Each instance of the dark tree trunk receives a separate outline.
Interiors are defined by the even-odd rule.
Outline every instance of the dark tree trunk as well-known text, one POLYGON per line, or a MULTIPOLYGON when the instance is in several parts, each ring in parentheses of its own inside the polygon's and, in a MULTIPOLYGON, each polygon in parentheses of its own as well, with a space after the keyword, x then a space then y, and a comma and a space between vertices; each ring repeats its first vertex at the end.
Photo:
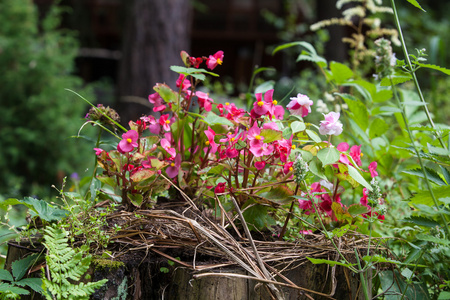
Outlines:
POLYGON ((118 83, 119 113, 124 123, 138 118, 144 114, 150 113, 149 107, 129 102, 135 101, 137 96, 146 99, 153 91, 153 86, 159 82, 173 86, 178 76, 168 68, 172 65, 181 65, 180 50, 189 51, 190 43, 191 11, 190 0, 134 0, 128 5, 127 20, 125 25, 122 52, 122 57, 119 68, 118 83))

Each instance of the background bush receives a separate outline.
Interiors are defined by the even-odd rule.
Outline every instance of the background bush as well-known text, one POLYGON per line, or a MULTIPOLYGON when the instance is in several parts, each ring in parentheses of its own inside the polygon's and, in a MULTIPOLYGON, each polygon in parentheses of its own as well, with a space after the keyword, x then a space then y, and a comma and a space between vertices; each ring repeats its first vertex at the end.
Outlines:
POLYGON ((82 80, 72 75, 75 56, 78 50, 78 44, 73 32, 59 29, 61 8, 54 6, 40 19, 37 9, 31 0, 1 0, 0 5, 0 54, 0 129, 0 195, 7 197, 36 193, 40 196, 50 193, 52 184, 59 185, 62 177, 88 164, 91 160, 86 158, 89 150, 86 143, 69 137, 77 134, 84 114, 87 110, 83 101, 64 89, 71 89, 92 99, 90 91, 82 88, 82 80))

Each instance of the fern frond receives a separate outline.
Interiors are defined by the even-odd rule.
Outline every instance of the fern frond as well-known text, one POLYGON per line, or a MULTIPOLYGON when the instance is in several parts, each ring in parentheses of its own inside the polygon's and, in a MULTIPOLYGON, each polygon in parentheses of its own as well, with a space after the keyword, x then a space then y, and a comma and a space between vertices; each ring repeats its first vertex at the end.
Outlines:
POLYGON ((47 278, 43 278, 43 287, 47 292, 45 293, 46 299, 68 299, 79 300, 84 299, 88 300, 90 295, 98 288, 108 281, 106 279, 95 282, 73 284, 69 279, 76 282, 80 280, 89 268, 92 258, 89 254, 83 257, 83 252, 72 249, 68 244, 67 232, 62 228, 57 228, 55 224, 54 226, 45 228, 44 244, 48 251, 46 259, 51 275, 51 281, 47 278))

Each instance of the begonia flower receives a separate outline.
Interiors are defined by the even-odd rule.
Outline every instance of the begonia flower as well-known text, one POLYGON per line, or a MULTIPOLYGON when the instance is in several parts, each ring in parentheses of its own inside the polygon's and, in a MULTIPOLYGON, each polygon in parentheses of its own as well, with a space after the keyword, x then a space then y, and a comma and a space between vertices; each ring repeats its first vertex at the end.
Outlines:
POLYGON ((104 150, 100 148, 93 148, 95 152, 95 155, 100 155, 104 150))
POLYGON ((149 102, 153 104, 154 105, 153 110, 154 112, 158 112, 163 111, 166 109, 166 105, 163 102, 163 100, 157 92, 154 93, 149 95, 148 98, 149 102))
POLYGON ((277 124, 278 123, 272 122, 268 122, 270 123, 264 123, 263 125, 263 129, 270 129, 278 131, 280 130, 277 124))
POLYGON ((308 96, 299 93, 297 97, 293 97, 289 98, 291 99, 290 103, 286 106, 290 112, 291 114, 300 116, 305 117, 310 113, 311 113, 311 105, 313 105, 313 101, 310 100, 308 96))
POLYGON ((293 171, 294 171, 293 164, 295 163, 291 162, 288 162, 284 164, 283 168, 283 172, 285 175, 293 171))
POLYGON ((191 85, 190 81, 187 78, 186 80, 186 76, 182 74, 180 74, 179 77, 176 82, 176 87, 180 88, 181 86, 181 90, 182 90, 186 91, 191 85))
POLYGON ((214 193, 218 194, 226 192, 225 191, 226 184, 225 182, 221 182, 215 187, 214 192, 214 193))
POLYGON ((120 153, 124 153, 133 151, 135 147, 139 146, 138 145, 137 141, 139 137, 139 134, 134 130, 130 130, 122 135, 122 139, 119 143, 117 147, 117 149, 120 153))
POLYGON ((254 164, 256 169, 259 170, 265 169, 264 168, 266 164, 265 161, 256 161, 254 164))
POLYGON ((215 55, 210 55, 206 62, 207 67, 211 70, 213 70, 217 65, 221 65, 223 63, 223 59, 224 55, 223 51, 219 51, 214 54, 215 55))
POLYGON ((264 94, 264 101, 262 98, 262 93, 257 93, 255 94, 256 98, 256 102, 254 102, 253 106, 253 110, 255 114, 261 116, 266 115, 268 111, 269 113, 270 106, 272 103, 273 89, 268 91, 264 94))
POLYGON ((370 163, 368 167, 369 170, 372 178, 376 177, 377 175, 378 177, 378 172, 376 170, 377 166, 377 162, 375 161, 374 161, 370 163))
POLYGON ((199 107, 204 108, 207 112, 211 111, 212 107, 211 103, 215 102, 212 100, 214 99, 209 98, 209 94, 197 90, 196 95, 198 97, 198 101, 199 107))
POLYGON ((171 147, 171 143, 165 138, 162 138, 160 142, 162 148, 173 158, 176 156, 176 152, 175 148, 171 147))
POLYGON ((166 168, 166 172, 169 177, 172 178, 176 177, 178 175, 180 166, 181 164, 181 155, 178 153, 175 158, 175 160, 171 162, 169 166, 166 168))
POLYGON ((163 128, 166 131, 170 131, 170 125, 172 121, 169 118, 169 114, 163 114, 165 115, 161 115, 159 119, 159 123, 163 128))
POLYGON ((361 158, 362 155, 361 150, 361 145, 357 146, 352 146, 350 149, 350 155, 354 161, 358 166, 360 166, 362 165, 361 158))
POLYGON ((208 151, 212 154, 216 153, 219 146, 218 145, 214 140, 215 135, 216 135, 214 131, 208 126, 208 130, 205 131, 205 135, 207 136, 208 140, 206 143, 207 146, 210 147, 210 151, 208 151))
POLYGON ((321 121, 320 124, 319 133, 323 135, 336 135, 336 136, 341 134, 343 130, 343 126, 341 122, 339 120, 340 114, 336 112, 331 112, 327 114, 324 114, 325 120, 321 121))

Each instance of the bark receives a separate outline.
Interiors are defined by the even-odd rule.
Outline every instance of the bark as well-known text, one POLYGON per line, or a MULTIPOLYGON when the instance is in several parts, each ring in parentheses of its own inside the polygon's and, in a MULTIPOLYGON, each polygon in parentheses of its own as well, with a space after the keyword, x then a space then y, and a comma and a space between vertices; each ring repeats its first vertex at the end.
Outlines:
POLYGON ((135 120, 144 114, 151 113, 148 106, 128 102, 127 100, 137 100, 129 97, 139 97, 147 99, 148 95, 153 92, 153 87, 157 82, 166 83, 173 87, 178 75, 168 68, 172 65, 181 65, 180 51, 184 50, 189 51, 190 43, 191 9, 189 0, 134 0, 128 5, 127 20, 125 24, 122 52, 122 57, 119 68, 118 85, 119 113, 123 122, 135 120))

